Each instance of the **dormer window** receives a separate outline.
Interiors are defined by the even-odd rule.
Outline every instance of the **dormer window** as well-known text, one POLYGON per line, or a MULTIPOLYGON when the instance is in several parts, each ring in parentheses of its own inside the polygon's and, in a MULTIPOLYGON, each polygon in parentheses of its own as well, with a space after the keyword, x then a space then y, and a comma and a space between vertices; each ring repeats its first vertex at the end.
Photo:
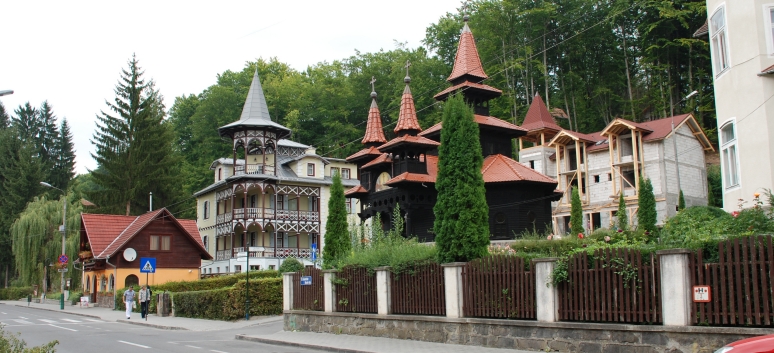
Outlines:
POLYGON ((315 174, 315 164, 313 163, 308 163, 307 166, 307 175, 310 176, 314 176, 315 174))

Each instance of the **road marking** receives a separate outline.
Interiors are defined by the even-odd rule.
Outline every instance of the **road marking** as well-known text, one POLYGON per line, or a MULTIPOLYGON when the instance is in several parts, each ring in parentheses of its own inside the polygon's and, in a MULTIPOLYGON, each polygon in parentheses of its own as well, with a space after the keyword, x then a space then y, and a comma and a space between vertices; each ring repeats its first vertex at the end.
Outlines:
POLYGON ((17 319, 13 319, 13 321, 17 321, 15 322, 22 324, 27 324, 32 325, 33 323, 28 321, 17 319))
POLYGON ((79 323, 82 321, 70 319, 62 319, 60 320, 72 323, 79 323))
POLYGON ((46 319, 37 319, 40 321, 51 324, 56 323, 57 323, 57 321, 46 319))
POLYGON ((2 313, 3 315, 7 315, 7 313, 3 312, 2 313))
POLYGON ((104 322, 104 321, 96 319, 94 319, 86 318, 85 320, 93 322, 104 322))
POLYGON ((227 352, 217 350, 211 350, 211 352, 220 353, 229 353, 227 352))
POLYGON ((122 343, 139 347, 147 349, 151 348, 151 347, 138 344, 124 341, 119 340, 116 342, 122 343))
POLYGON ((201 347, 194 346, 190 345, 186 345, 186 347, 194 348, 197 349, 201 349, 201 347))
POLYGON ((67 328, 51 324, 49 324, 49 326, 56 327, 58 328, 67 330, 77 332, 78 330, 67 328))
POLYGON ((19 318, 23 319, 27 319, 29 318, 19 316, 19 318))

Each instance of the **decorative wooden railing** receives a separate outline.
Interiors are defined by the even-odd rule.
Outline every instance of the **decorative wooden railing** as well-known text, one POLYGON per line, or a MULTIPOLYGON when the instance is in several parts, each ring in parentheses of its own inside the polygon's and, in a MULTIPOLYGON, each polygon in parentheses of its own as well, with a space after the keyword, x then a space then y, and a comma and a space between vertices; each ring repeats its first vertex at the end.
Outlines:
MULTIPOLYGON (((266 257, 271 258, 293 258, 310 259, 312 256, 312 249, 306 248, 274 248, 266 247, 264 251, 251 251, 248 255, 252 258, 262 258, 266 257)), ((216 251, 215 261, 227 260, 233 258, 237 258, 238 253, 245 252, 245 247, 237 247, 227 250, 220 250, 216 251)))
POLYGON ((318 222, 320 221, 320 213, 316 211, 281 210, 276 210, 269 208, 235 208, 232 212, 216 215, 216 223, 225 223, 233 220, 252 219, 275 219, 285 221, 318 222))

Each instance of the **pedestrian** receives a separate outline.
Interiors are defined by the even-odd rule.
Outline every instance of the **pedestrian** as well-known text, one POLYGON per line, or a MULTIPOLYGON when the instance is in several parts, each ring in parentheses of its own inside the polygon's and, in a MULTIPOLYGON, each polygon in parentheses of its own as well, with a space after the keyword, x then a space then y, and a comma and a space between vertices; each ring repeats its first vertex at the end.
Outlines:
POLYGON ((145 318, 147 314, 150 301, 150 291, 148 286, 144 284, 139 292, 139 300, 141 307, 141 318, 145 318))
POLYGON ((135 293, 133 290, 133 286, 130 286, 128 290, 124 292, 123 297, 126 307, 126 315, 127 319, 130 319, 131 313, 134 305, 134 301, 135 293))

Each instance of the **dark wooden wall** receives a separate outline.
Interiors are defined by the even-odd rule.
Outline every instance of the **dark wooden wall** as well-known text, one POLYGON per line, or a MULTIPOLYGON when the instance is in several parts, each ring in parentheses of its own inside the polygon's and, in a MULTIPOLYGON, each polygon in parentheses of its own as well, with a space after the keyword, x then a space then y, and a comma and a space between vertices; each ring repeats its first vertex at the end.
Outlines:
POLYGON ((536 183, 521 183, 516 185, 512 184, 487 184, 486 189, 486 196, 489 207, 489 220, 492 239, 513 239, 525 231, 532 231, 533 229, 542 234, 551 224, 551 200, 547 198, 553 191, 552 187, 536 183), (498 212, 503 214, 498 218, 498 212), (502 224, 498 219, 503 220, 502 224))
POLYGON ((117 253, 115 262, 111 260, 112 263, 116 263, 119 268, 139 268, 140 257, 152 257, 156 258, 156 264, 157 268, 185 268, 198 269, 201 264, 201 256, 198 247, 194 244, 192 239, 176 226, 174 222, 164 218, 153 220, 145 229, 144 229, 120 249, 117 253), (172 236, 171 242, 170 251, 150 251, 150 235, 168 235, 172 236), (122 255, 125 248, 133 248, 137 253, 137 259, 131 262, 125 261, 122 255))

